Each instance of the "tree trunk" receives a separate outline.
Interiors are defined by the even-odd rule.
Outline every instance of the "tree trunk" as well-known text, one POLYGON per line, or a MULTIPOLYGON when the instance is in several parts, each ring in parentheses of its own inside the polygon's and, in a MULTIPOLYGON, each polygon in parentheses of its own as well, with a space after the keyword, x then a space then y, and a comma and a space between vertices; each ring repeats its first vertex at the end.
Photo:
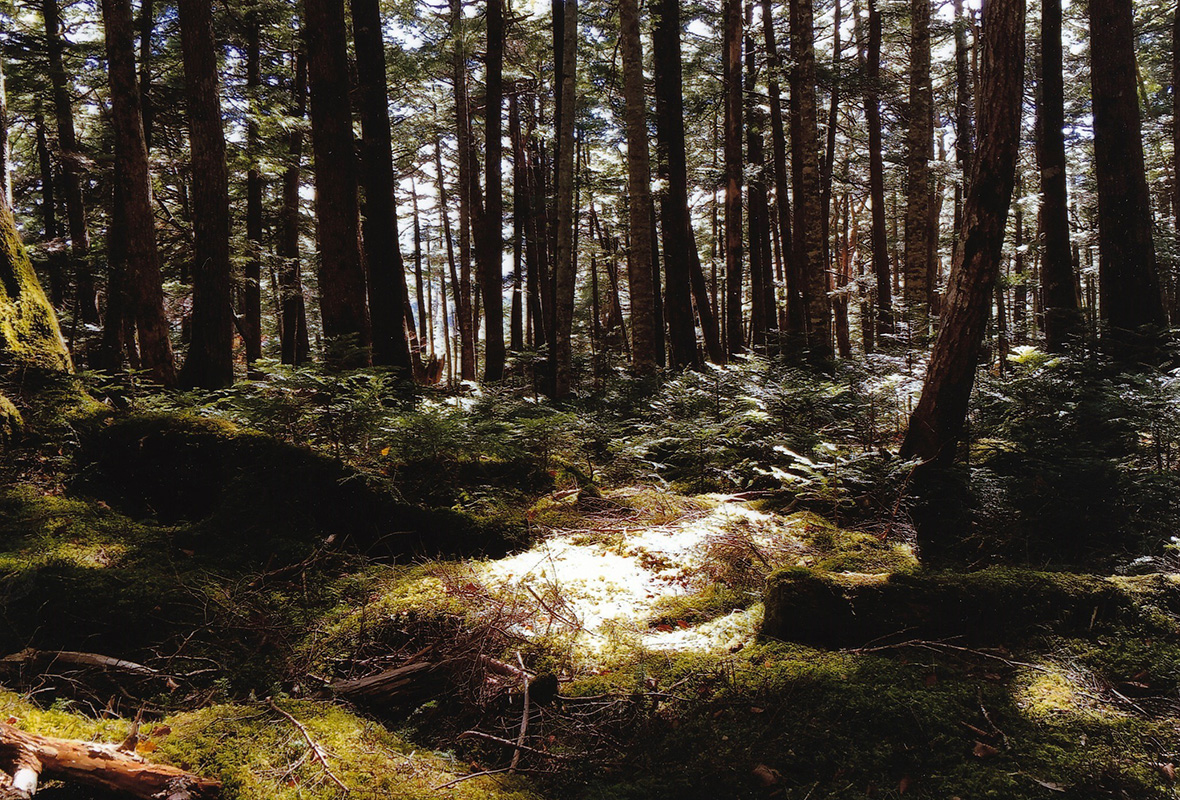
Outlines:
POLYGON ((574 227, 573 202, 576 90, 577 0, 564 0, 563 18, 562 71, 560 113, 560 125, 557 138, 558 150, 556 211, 556 262, 554 274, 555 322, 554 396, 559 399, 568 398, 572 389, 572 327, 574 307, 576 256, 573 246, 574 227))
POLYGON ((727 352, 731 355, 741 352, 744 346, 742 290, 743 276, 743 241, 742 198, 741 188, 743 175, 742 133, 743 105, 742 32, 742 0, 724 0, 724 81, 725 103, 724 144, 725 172, 725 202, 724 241, 726 288, 726 338, 727 352))
POLYGON ((190 346, 180 377, 182 385, 210 389, 225 388, 233 383, 233 326, 229 245, 230 226, 229 217, 228 181, 218 82, 218 69, 213 33, 211 0, 180 0, 179 8, 190 141, 195 243, 193 273, 193 299, 190 346))
POLYGON ((3 196, 5 202, 11 207, 12 203, 11 169, 10 158, 9 131, 11 123, 8 112, 6 88, 2 57, 0 57, 0 196, 3 196))
POLYGON ((796 64, 792 77, 792 103, 797 123, 793 128, 799 134, 792 137, 793 159, 798 165, 797 201, 795 234, 796 254, 805 283, 807 320, 806 325, 807 344, 811 360, 820 364, 832 358, 832 320, 824 253, 822 210, 820 203, 820 185, 816 93, 816 74, 812 0, 791 0, 791 23, 792 55, 796 64))
POLYGON ((627 143, 627 175, 630 240, 628 251, 628 275, 631 301, 632 341, 632 371, 637 375, 649 375, 656 370, 656 348, 652 251, 651 184, 641 42, 640 38, 638 6, 636 0, 619 0, 620 49, 623 63, 623 87, 625 102, 625 123, 627 143))
MULTIPOLYGON (((329 362, 342 368, 365 366, 371 362, 368 350, 372 344, 369 311, 366 304, 366 278, 359 245, 358 190, 350 103, 344 0, 305 0, 304 33, 306 40, 311 101, 312 142, 315 162, 317 239, 320 257, 318 277, 324 337, 335 351, 329 354, 329 362)), ((380 313, 391 316, 396 326, 402 326, 402 305, 392 304, 380 313)), ((385 316, 381 323, 388 324, 391 317, 385 316)))
POLYGON ((833 11, 833 39, 832 72, 824 158, 821 170, 821 197, 820 202, 823 237, 823 262, 825 270, 831 270, 833 267, 830 255, 832 236, 830 229, 830 221, 833 215, 831 196, 834 173, 839 104, 840 68, 842 53, 841 28, 842 7, 841 0, 835 0, 833 11))
POLYGON ((407 336, 407 321, 404 310, 408 302, 403 261, 398 234, 392 152, 392 143, 388 107, 385 55, 379 0, 350 0, 351 4, 359 90, 357 100, 362 126, 362 160, 361 183, 364 192, 363 215, 363 235, 374 364, 396 367, 410 374, 413 368, 407 336))
POLYGON ((510 316, 510 350, 516 353, 523 351, 525 347, 523 279, 525 240, 529 228, 530 202, 528 195, 527 161, 521 124, 518 91, 512 91, 509 101, 509 129, 513 166, 513 286, 510 316))
POLYGON ((775 192, 775 205, 781 254, 784 263, 787 329, 793 336, 802 337, 805 333, 805 312, 802 279, 793 250, 790 202, 786 155, 786 140, 782 108, 780 76, 782 65, 778 51, 773 18, 772 0, 761 0, 765 47, 767 56, 768 87, 773 157, 773 169, 775 192))
MULTIPOLYGON (((1175 220, 1174 227, 1177 237, 1180 238, 1180 8, 1174 14, 1172 34, 1172 103, 1173 118, 1172 137, 1173 155, 1172 159, 1173 185, 1172 209, 1175 220)), ((1180 274, 1173 275, 1172 322, 1173 326, 1180 325, 1180 285, 1180 274)))
POLYGON ((75 130, 73 110, 63 58, 64 43, 57 0, 43 0, 42 8, 45 25, 49 71, 58 137, 59 156, 62 164, 62 185, 66 207, 75 282, 75 313, 81 322, 93 324, 99 321, 98 302, 90 258, 90 238, 82 189, 82 169, 75 130))
POLYGON ((1091 74, 1094 120, 1095 174, 1098 192, 1100 301, 1101 314, 1116 356, 1133 360, 1142 353, 1138 344, 1150 345, 1151 335, 1167 325, 1161 300, 1153 240, 1150 202, 1146 180, 1138 102, 1132 0, 1092 0, 1090 4, 1091 74), (1154 330, 1140 343, 1133 334, 1146 327, 1154 330))
POLYGON ((773 281, 770 261, 769 214, 766 183, 764 177, 765 166, 763 132, 763 115, 755 94, 757 83, 757 59, 754 46, 753 27, 753 3, 748 1, 746 7, 745 46, 746 76, 745 109, 747 152, 747 160, 750 166, 750 178, 747 183, 748 229, 751 298, 750 343, 753 348, 765 352, 768 330, 775 325, 774 303, 767 304, 768 289, 773 293, 773 281))
POLYGON ((930 217, 934 188, 930 163, 933 159, 933 104, 931 84, 931 49, 930 32, 931 0, 911 0, 911 39, 908 126, 906 142, 907 191, 904 257, 905 301, 911 314, 915 336, 919 341, 926 336, 930 308, 931 282, 930 246, 935 233, 931 230, 930 217))
POLYGON ((258 116, 262 111, 259 94, 261 90, 261 33, 257 11, 252 9, 247 15, 246 25, 247 63, 247 98, 249 105, 246 148, 249 164, 246 184, 246 234, 248 250, 242 292, 242 328, 246 354, 248 377, 255 377, 254 363, 262 356, 262 325, 261 270, 263 223, 263 183, 260 165, 258 116))
POLYGON ((992 0, 985 6, 982 69, 979 99, 979 140, 964 210, 963 245, 951 273, 942 310, 942 320, 919 403, 912 414, 901 452, 904 457, 916 457, 928 464, 945 465, 952 461, 965 418, 999 268, 1006 223, 1015 179, 1024 70, 1024 0, 992 0))
POLYGON ((502 124, 504 33, 504 0, 487 0, 486 102, 485 119, 485 199, 480 246, 482 251, 480 274, 482 285, 485 349, 484 377, 485 381, 498 381, 503 378, 505 363, 505 346, 503 324, 503 276, 502 265, 503 243, 502 124))
POLYGON ((122 184, 123 236, 126 258, 126 276, 139 343, 139 356, 154 381, 168 388, 176 384, 176 374, 164 305, 159 256, 156 239, 150 173, 142 125, 139 93, 136 83, 132 17, 129 0, 103 0, 102 4, 109 75, 116 161, 120 163, 119 178, 122 184))
POLYGON ((876 310, 879 335, 893 333, 892 287, 885 205, 882 130, 880 107, 880 72, 882 29, 881 15, 874 0, 868 0, 868 36, 865 81, 865 114, 868 133, 871 219, 871 255, 876 287, 876 310))
MULTIPOLYGON (((294 126, 288 136, 288 163, 283 174, 283 199, 278 246, 278 254, 282 262, 279 274, 281 302, 281 363, 298 365, 308 360, 310 350, 299 253, 301 164, 303 149, 303 132, 299 126, 294 126)), ((307 96, 307 69, 305 55, 300 51, 295 57, 292 116, 301 123, 306 114, 307 96)))
POLYGON ((65 309, 69 285, 62 263, 64 253, 59 241, 61 234, 57 218, 55 172, 49 147, 44 115, 38 99, 35 118, 36 149, 40 175, 41 213, 43 224, 43 238, 46 246, 50 287, 50 299, 56 310, 65 309))
POLYGON ((151 89, 152 37, 154 30, 154 0, 141 0, 139 11, 139 86, 145 145, 151 151, 154 115, 153 101, 151 89))
MULTIPOLYGON (((660 219, 664 253, 665 302, 672 367, 677 370, 700 365, 693 319, 692 260, 696 245, 688 204, 679 0, 659 0, 653 4, 653 58, 659 174, 667 186, 660 203, 660 219)), ((701 326, 710 360, 722 358, 715 323, 706 293, 697 297, 698 307, 704 302, 701 326), (711 317, 711 330, 705 321, 705 316, 711 317)))
POLYGON ((451 21, 454 46, 452 73, 455 100, 456 130, 458 144, 459 246, 460 261, 457 287, 459 294, 456 300, 456 312, 460 318, 461 352, 461 376, 463 380, 475 380, 476 360, 476 328, 472 305, 471 262, 472 177, 469 173, 472 166, 468 101, 465 29, 460 0, 451 0, 451 21))

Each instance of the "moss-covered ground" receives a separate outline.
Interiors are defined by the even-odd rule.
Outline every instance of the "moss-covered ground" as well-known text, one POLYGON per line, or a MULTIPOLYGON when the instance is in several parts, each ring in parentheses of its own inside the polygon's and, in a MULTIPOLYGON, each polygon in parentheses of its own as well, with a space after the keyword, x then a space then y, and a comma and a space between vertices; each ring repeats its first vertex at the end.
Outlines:
POLYGON ((724 495, 687 496, 647 486, 601 486, 589 491, 578 475, 537 489, 487 516, 411 503, 328 457, 223 423, 168 415, 90 417, 67 447, 32 438, 6 453, 8 484, 0 488, 0 657, 27 648, 96 652, 131 660, 158 671, 145 677, 2 666, 0 714, 37 733, 117 741, 141 714, 148 735, 140 752, 224 781, 226 800, 339 797, 338 777, 356 798, 468 797, 473 798, 1168 798, 1180 750, 1180 618, 1165 596, 1148 589, 1165 579, 1045 578, 1072 598, 1068 611, 1009 602, 1023 572, 964 579, 926 575, 907 541, 724 495), (926 619, 919 596, 890 628, 888 606, 872 610, 883 633, 856 641, 838 635, 804 644, 760 636, 765 582, 770 575, 802 575, 846 599, 865 586, 955 584, 956 603, 978 603, 963 620, 1009 615, 985 641, 945 620, 933 632, 910 628, 907 619, 926 619), (446 663, 444 673, 393 703, 350 702, 323 689, 333 679, 362 677, 415 659, 446 663), (506 774, 524 713, 520 679, 478 666, 484 656, 537 673, 518 775, 506 774), (1123 614, 1081 613, 1137 586, 1148 588, 1123 614), (299 729, 270 706, 269 698, 296 718, 328 756, 320 764, 299 729))

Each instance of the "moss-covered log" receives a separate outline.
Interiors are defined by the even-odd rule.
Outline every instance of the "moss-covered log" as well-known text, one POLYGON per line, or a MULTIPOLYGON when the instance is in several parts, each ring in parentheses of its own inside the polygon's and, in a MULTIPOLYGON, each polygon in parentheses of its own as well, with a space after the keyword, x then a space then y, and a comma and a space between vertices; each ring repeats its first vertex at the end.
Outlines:
MULTIPOLYGON (((51 370, 65 370, 70 368, 70 359, 52 307, 37 279, 26 252, 20 240, 11 211, 4 202, 0 202, 0 372, 13 368, 30 367, 51 370)), ((0 402, 0 428, 4 424, 5 410, 0 402)))
POLYGON ((777 571, 767 580, 763 635, 818 646, 857 646, 882 639, 960 637, 963 641, 979 643, 1010 642, 1038 632, 1079 633, 1116 624, 1137 626, 1157 634, 1176 632, 1180 601, 1180 583, 1170 576, 1154 575, 1122 578, 1001 568, 993 568, 971 573, 898 573, 888 576, 821 574, 801 567, 777 571))

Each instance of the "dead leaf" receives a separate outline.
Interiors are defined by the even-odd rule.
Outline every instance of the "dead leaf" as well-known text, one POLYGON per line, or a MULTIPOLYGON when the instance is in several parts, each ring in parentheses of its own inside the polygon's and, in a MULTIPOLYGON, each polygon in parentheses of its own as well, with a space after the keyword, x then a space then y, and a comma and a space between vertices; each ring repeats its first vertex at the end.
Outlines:
POLYGON ((156 743, 149 741, 139 741, 136 746, 136 751, 142 753, 150 753, 156 750, 158 746, 156 743))
POLYGON ((171 726, 164 724, 157 725, 151 730, 150 736, 155 737, 163 737, 169 735, 172 731, 171 726))
POLYGON ((1000 751, 994 747, 985 743, 976 740, 973 750, 973 755, 979 758, 989 758, 998 755, 1000 751))
POLYGON ((770 787, 776 785, 781 781, 781 777, 780 773, 764 764, 760 763, 753 768, 752 773, 759 781, 763 787, 770 787))
POLYGON ((1156 769, 1168 784, 1170 785, 1174 783, 1176 778, 1176 770, 1174 765, 1170 763, 1161 763, 1156 765, 1156 769))

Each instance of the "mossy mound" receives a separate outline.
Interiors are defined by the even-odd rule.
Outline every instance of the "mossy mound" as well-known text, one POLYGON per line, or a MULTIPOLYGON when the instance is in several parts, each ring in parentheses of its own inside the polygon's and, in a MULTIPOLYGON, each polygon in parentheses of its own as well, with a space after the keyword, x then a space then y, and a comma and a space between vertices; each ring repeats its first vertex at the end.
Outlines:
MULTIPOLYGON (((264 703, 248 705, 221 705, 174 715, 142 726, 141 731, 147 735, 138 750, 149 759, 170 763, 223 782, 222 800, 324 800, 341 797, 342 791, 312 754, 306 738, 292 723, 264 703)), ((348 796, 357 800, 414 800, 439 796, 438 788, 469 772, 466 764, 410 745, 377 724, 330 704, 284 700, 277 705, 296 719, 324 752, 331 772, 349 789, 348 796)), ((14 694, 0 691, 0 713, 17 718, 19 726, 38 734, 110 742, 121 742, 132 725, 128 720, 95 720, 63 710, 41 710, 14 694)), ((446 796, 468 800, 528 800, 535 797, 523 780, 496 776, 465 780, 447 789, 446 796)))
POLYGON ((47 370, 70 370, 71 362, 52 307, 40 285, 17 232, 11 211, 5 203, 0 202, 0 371, 15 368, 33 368, 47 370))
POLYGON ((403 503, 336 459, 219 420, 176 414, 137 414, 116 419, 85 436, 80 458, 85 479, 78 486, 116 504, 132 517, 150 517, 164 523, 193 522, 191 549, 227 545, 273 557, 275 542, 350 542, 373 555, 415 553, 448 554, 503 553, 522 536, 523 522, 481 519, 448 509, 424 509, 403 503))
POLYGON ((0 446, 10 442, 19 432, 23 426, 23 422, 20 412, 12 402, 2 394, 0 394, 0 446))
POLYGON ((1016 640, 1033 632, 1072 633, 1115 623, 1140 627, 1155 633, 1175 633, 1180 605, 1180 583, 1161 575, 1116 578, 1067 573, 1054 573, 996 567, 976 572, 897 573, 887 576, 825 574, 802 568, 783 569, 771 575, 766 585, 763 633, 774 638, 821 646, 852 646, 895 635, 910 637, 962 637, 965 641, 990 643, 1016 640))

